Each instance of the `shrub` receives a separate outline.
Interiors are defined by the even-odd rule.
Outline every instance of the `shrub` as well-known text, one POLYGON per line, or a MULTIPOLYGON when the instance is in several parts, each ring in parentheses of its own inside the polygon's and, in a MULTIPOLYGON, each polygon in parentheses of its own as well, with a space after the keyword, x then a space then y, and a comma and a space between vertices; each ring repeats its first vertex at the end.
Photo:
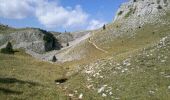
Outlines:
POLYGON ((56 62, 57 60, 58 59, 54 56, 53 55, 52 62, 56 62))
POLYGON ((69 46, 69 43, 65 44, 68 46, 69 46))
POLYGON ((49 35, 44 35, 43 40, 48 43, 52 41, 53 41, 52 37, 49 35))
POLYGON ((106 28, 105 23, 103 26, 103 30, 107 29, 106 28))
POLYGON ((157 8, 159 9, 162 9, 162 6, 160 5, 159 4, 157 8))
POLYGON ((138 0, 133 0, 133 2, 136 2, 138 0))
POLYGON ((119 12, 118 13, 119 16, 123 14, 123 11, 121 11, 119 12))
POLYGON ((128 17, 133 13, 134 13, 134 9, 131 8, 127 14, 125 15, 126 19, 128 17))
POLYGON ((10 54, 14 54, 14 52, 11 42, 8 42, 6 46, 6 47, 1 49, 1 53, 10 54))

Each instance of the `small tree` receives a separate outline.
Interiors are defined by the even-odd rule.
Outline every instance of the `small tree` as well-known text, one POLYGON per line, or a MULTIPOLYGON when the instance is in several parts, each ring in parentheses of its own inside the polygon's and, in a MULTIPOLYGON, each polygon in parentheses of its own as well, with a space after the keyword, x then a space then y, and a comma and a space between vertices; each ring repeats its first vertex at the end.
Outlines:
POLYGON ((69 46, 69 43, 67 42, 66 46, 69 46))
POLYGON ((160 5, 158 5, 157 9, 162 9, 162 6, 160 5))
POLYGON ((9 54, 13 54, 14 52, 11 42, 8 42, 5 48, 1 49, 1 53, 9 54))
POLYGON ((106 28, 105 23, 103 26, 103 30, 107 29, 106 28))
POLYGON ((56 59, 55 54, 52 59, 52 62, 56 62, 57 61, 57 57, 56 59))
POLYGON ((119 14, 117 15, 122 15, 123 11, 121 11, 117 13, 119 14))

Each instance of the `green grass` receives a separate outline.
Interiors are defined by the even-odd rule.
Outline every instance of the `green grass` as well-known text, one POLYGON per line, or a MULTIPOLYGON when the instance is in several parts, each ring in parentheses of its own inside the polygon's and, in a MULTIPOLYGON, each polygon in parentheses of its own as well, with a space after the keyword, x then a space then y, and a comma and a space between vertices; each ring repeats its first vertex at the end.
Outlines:
MULTIPOLYGON (((150 46, 145 49, 146 50, 137 51, 136 53, 132 53, 125 57, 121 60, 116 61, 114 55, 111 60, 106 59, 91 63, 89 66, 91 66, 97 69, 95 69, 95 73, 96 73, 100 70, 101 70, 100 75, 104 76, 104 79, 96 77, 93 77, 93 73, 92 75, 88 74, 83 74, 80 72, 65 84, 70 86, 69 87, 70 91, 78 90, 79 92, 77 93, 84 93, 85 99, 86 100, 92 99, 93 100, 114 100, 115 98, 119 98, 122 100, 169 100, 170 96, 170 91, 168 88, 170 82, 169 78, 167 78, 170 73, 170 42, 169 43, 170 38, 168 38, 166 47, 161 48, 159 49, 158 50, 156 46, 150 46), (99 94, 97 92, 98 89, 105 84, 113 88, 112 89, 113 96, 108 96, 104 98, 99 94), (131 57, 130 61, 131 65, 130 66, 126 66, 123 64, 123 60, 127 59, 130 55, 131 57), (96 88, 93 90, 92 88, 88 89, 87 85, 94 84, 92 85, 96 88), (87 81, 87 77, 91 78, 93 82, 89 82, 87 81), (123 72, 121 71, 126 68, 128 68, 128 71, 123 72), (166 57, 166 62, 161 62, 162 59, 163 61, 166 57), (116 69, 121 66, 123 67, 120 69, 116 69), (146 56, 149 55, 152 54, 152 56, 146 56), (121 64, 119 65, 115 64, 117 63, 121 64), (116 71, 116 74, 112 73, 116 71)), ((108 94, 105 89, 104 93, 108 94)))
MULTIPOLYGON (((148 24, 136 30, 134 29, 131 31, 126 32, 119 36, 115 37, 111 37, 110 33, 112 29, 116 30, 117 25, 113 25, 107 26, 105 31, 99 30, 94 31, 94 34, 91 39, 93 42, 101 48, 110 52, 107 54, 100 53, 96 53, 97 50, 94 48, 90 48, 87 46, 83 46, 79 48, 85 47, 83 49, 91 50, 93 51, 92 55, 96 55, 98 60, 94 59, 93 61, 90 57, 85 58, 83 62, 91 60, 85 64, 81 64, 79 72, 78 70, 75 76, 74 73, 72 77, 65 85, 70 87, 67 89, 73 93, 76 89, 79 92, 74 96, 78 97, 78 94, 83 93, 84 95, 84 99, 87 100, 91 99, 94 100, 113 100, 120 97, 120 100, 168 100, 170 97, 169 93, 170 91, 168 88, 170 82, 166 75, 160 73, 165 73, 169 76, 170 64, 170 54, 169 56, 170 47, 168 44, 165 48, 157 49, 154 45, 158 43, 160 39, 164 37, 169 35, 170 30, 168 29, 170 28, 168 24, 161 25, 155 24, 148 24), (104 79, 93 77, 93 75, 87 74, 82 74, 83 68, 88 66, 92 66, 95 70, 95 74, 101 69, 100 75, 104 76, 104 79), (107 97, 102 97, 102 93, 97 93, 98 89, 105 84, 112 87, 112 91, 113 95, 108 97, 109 94, 105 92, 107 95, 107 97), (128 66, 123 65, 123 61, 130 57, 131 59, 130 61, 131 65, 127 67, 128 66), (162 63, 160 59, 158 61, 158 57, 162 55, 167 57, 166 62, 162 63), (123 69, 128 68, 128 72, 121 72, 122 70, 118 70, 118 66, 117 64, 118 62, 123 69), (95 89, 90 88, 89 90, 86 85, 93 85, 95 89), (152 50, 154 50, 152 53, 154 55, 148 57, 147 55, 150 54, 152 50), (87 77, 91 78, 93 82, 88 82, 87 77), (112 38, 107 39, 108 35, 112 38), (143 54, 145 52, 148 54, 143 54)), ((84 45, 88 45, 87 41, 84 45)), ((76 67, 72 70, 76 70, 77 66, 76 67)), ((169 20, 168 16, 165 18, 169 20)), ((169 37, 167 41, 170 41, 169 37)))
POLYGON ((135 9, 131 8, 127 13, 125 16, 125 18, 127 18, 134 13, 132 12, 135 12, 135 9))
MULTIPOLYGON (((73 99, 77 99, 82 92, 83 96, 83 100, 114 100, 115 98, 119 98, 122 100, 156 100, 154 99, 162 100, 166 100, 170 97, 168 88, 170 80, 160 73, 164 72, 165 74, 169 75, 170 65, 169 59, 170 55, 169 54, 170 48, 168 47, 165 49, 155 50, 152 57, 147 57, 147 55, 137 55, 144 52, 142 48, 146 48, 146 52, 150 53, 155 47, 151 47, 155 44, 163 37, 167 36, 169 31, 168 25, 160 27, 157 29, 150 25, 147 25, 137 30, 133 36, 130 36, 125 34, 121 36, 114 39, 107 45, 97 42, 92 39, 98 46, 110 52, 105 54, 95 49, 93 45, 92 45, 86 41, 76 48, 72 53, 77 53, 74 51, 81 51, 82 47, 86 47, 85 50, 90 56, 79 61, 75 61, 69 62, 59 65, 57 65, 39 61, 33 58, 21 51, 18 52, 13 55, 0 54, 0 97, 3 99, 7 99, 11 100, 16 99, 31 99, 38 100, 42 99, 49 100, 64 100, 69 98, 65 95, 74 94, 73 99), (82 73, 85 65, 90 66, 97 68, 95 71, 101 70, 100 75, 104 76, 104 79, 98 78, 82 73), (73 74, 69 78, 67 82, 59 86, 54 83, 54 80, 64 77, 68 67, 69 72, 73 70, 73 74), (127 59, 131 55, 131 66, 127 67, 129 72, 122 73, 121 70, 115 69, 118 67, 115 62, 120 64, 123 68, 127 68, 122 64, 123 60, 127 59), (112 88, 111 92, 114 94, 112 96, 108 96, 109 94, 105 92, 107 95, 107 97, 102 97, 102 93, 97 93, 98 89, 105 84, 106 84, 112 88), (168 58, 166 63, 162 63, 156 58, 161 55, 167 55, 168 58), (92 82, 87 82, 87 75, 94 81, 92 82), (79 71, 74 71, 78 69, 76 65, 81 65, 79 71), (87 88, 87 86, 93 84, 94 88, 87 88), (112 73, 116 70, 117 74, 112 73), (106 49, 108 45, 110 48, 106 49), (101 58, 101 59, 97 61, 95 60, 101 58), (62 89, 67 88, 64 90, 62 89), (97 65, 94 64, 97 63, 97 65)), ((95 33, 98 34, 102 34, 103 31, 99 31, 102 33, 95 33)))
POLYGON ((24 53, 25 52, 19 51, 21 52, 18 52, 13 55, 1 54, 0 52, 0 96, 2 100, 26 99, 30 100, 34 99, 35 100, 54 100, 58 99, 63 100, 67 98, 64 94, 63 90, 55 84, 54 80, 55 80, 62 77, 65 72, 62 66, 57 65, 39 61, 31 57, 24 53))

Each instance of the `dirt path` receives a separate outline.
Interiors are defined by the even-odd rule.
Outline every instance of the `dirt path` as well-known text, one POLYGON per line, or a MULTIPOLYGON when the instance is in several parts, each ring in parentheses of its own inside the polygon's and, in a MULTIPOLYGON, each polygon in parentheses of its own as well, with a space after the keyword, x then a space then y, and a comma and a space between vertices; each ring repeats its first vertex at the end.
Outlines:
MULTIPOLYGON (((109 52, 99 47, 93 42, 91 41, 91 37, 88 42, 94 46, 94 47, 100 51, 105 52, 103 53, 107 53, 109 52)), ((94 35, 94 33, 91 34, 94 35)))
POLYGON ((105 53, 109 53, 107 51, 100 48, 94 43, 91 41, 88 42, 91 44, 97 49, 105 53))

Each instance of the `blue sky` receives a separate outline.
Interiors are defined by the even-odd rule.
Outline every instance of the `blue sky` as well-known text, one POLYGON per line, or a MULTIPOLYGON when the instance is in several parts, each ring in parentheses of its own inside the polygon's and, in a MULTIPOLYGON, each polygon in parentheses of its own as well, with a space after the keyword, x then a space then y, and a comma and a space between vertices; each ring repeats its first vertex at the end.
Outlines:
POLYGON ((90 29, 94 29, 100 27, 104 24, 112 21, 117 10, 121 4, 128 0, 0 0, 0 23, 9 25, 15 27, 31 27, 42 28, 51 31, 66 31, 64 30, 71 31, 86 30, 90 29))

